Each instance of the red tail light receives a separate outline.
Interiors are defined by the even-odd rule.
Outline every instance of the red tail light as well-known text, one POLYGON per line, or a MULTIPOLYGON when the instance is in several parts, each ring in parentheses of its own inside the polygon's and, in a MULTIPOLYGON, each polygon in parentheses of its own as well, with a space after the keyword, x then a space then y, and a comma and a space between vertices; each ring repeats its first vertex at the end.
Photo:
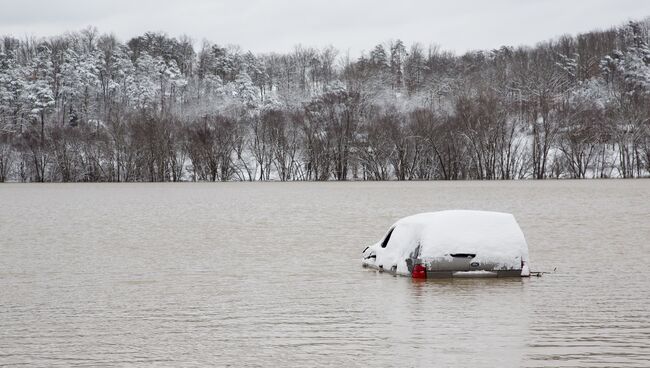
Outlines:
POLYGON ((417 264, 413 266, 412 274, 412 278, 417 279, 425 279, 427 278, 426 271, 426 267, 422 264, 417 264))

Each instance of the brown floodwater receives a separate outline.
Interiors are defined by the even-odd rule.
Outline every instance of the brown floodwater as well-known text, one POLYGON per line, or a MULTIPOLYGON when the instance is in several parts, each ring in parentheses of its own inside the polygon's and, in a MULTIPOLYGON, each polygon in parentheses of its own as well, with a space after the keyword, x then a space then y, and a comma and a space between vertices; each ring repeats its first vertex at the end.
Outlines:
POLYGON ((604 181, 261 183, 138 184, 0 184, 0 366, 78 367, 97 366, 189 367, 218 366, 350 366, 650 367, 650 180, 604 181), (362 248, 378 240, 393 221, 414 213, 454 208, 513 212, 527 237, 533 271, 556 271, 535 279, 463 279, 420 282, 363 269, 360 264, 362 248))

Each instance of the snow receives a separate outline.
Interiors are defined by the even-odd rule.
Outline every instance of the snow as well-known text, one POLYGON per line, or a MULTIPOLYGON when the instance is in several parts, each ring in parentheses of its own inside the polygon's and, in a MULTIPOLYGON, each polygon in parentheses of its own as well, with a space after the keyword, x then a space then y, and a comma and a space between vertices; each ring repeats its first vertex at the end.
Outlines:
POLYGON ((497 273, 496 272, 481 270, 477 270, 475 271, 457 271, 453 273, 454 277, 472 277, 470 278, 479 277, 496 277, 497 273))
POLYGON ((496 212, 460 210, 443 211, 418 214, 401 219, 392 226, 393 231, 388 244, 385 248, 381 247, 381 241, 368 248, 364 256, 374 252, 377 259, 364 259, 365 265, 381 266, 385 269, 390 269, 395 266, 397 274, 409 274, 405 260, 415 254, 418 246, 420 246, 420 258, 426 261, 435 260, 452 260, 451 253, 467 253, 476 254, 473 262, 496 264, 495 269, 520 269, 522 260, 528 263, 528 248, 523 233, 512 214, 496 212))

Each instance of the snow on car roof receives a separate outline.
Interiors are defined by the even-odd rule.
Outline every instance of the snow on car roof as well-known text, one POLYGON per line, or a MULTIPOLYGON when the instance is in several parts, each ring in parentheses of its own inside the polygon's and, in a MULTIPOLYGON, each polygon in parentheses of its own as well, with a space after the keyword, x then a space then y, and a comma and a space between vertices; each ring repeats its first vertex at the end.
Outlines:
POLYGON ((401 245, 411 248, 415 239, 421 247, 420 254, 423 257, 440 257, 455 253, 476 253, 495 258, 523 256, 525 261, 528 257, 528 248, 523 234, 513 215, 508 213, 484 211, 459 210, 442 211, 417 214, 398 220, 393 227, 402 228, 401 233, 410 233, 408 237, 410 241, 400 241, 401 245))

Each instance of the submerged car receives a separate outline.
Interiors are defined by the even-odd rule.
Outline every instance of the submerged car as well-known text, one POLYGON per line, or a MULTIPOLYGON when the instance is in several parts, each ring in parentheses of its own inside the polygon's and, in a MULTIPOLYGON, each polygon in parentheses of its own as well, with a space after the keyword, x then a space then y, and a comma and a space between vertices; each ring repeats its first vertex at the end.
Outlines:
POLYGON ((400 275, 409 275, 416 278, 485 277, 530 277, 527 243, 519 226, 512 214, 485 211, 450 210, 418 214, 401 219, 391 226, 381 241, 363 250, 363 266, 400 275))

